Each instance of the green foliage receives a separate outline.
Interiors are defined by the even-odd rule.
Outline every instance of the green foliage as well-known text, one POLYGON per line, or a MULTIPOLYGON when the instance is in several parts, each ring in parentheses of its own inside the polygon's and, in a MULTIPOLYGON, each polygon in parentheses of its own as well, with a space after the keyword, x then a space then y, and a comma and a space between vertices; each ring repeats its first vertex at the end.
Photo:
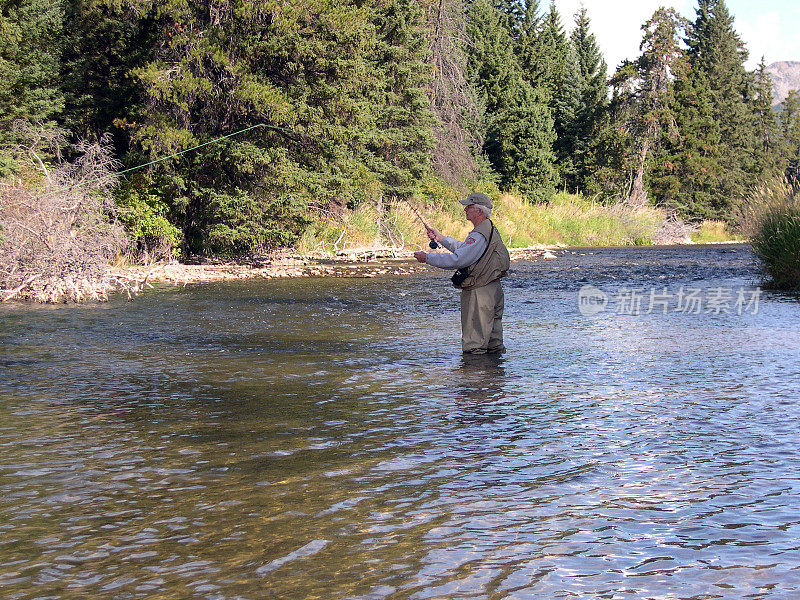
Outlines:
MULTIPOLYGON (((623 64, 611 78, 612 98, 608 103, 606 68, 590 26, 589 10, 580 8, 568 39, 554 1, 544 8, 539 0, 225 0, 209 3, 198 0, 13 0, 0 3, 0 146, 12 146, 21 138, 14 119, 69 129, 74 141, 113 133, 116 154, 128 169, 159 159, 125 183, 118 200, 129 232, 141 256, 252 253, 296 243, 311 224, 355 213, 404 228, 398 200, 413 198, 461 223, 461 213, 447 208, 467 189, 482 189, 498 200, 509 189, 534 202, 549 201, 556 189, 579 190, 610 204, 623 198, 649 201, 689 219, 729 219, 737 202, 749 185, 776 172, 800 170, 800 99, 790 94, 776 123, 764 64, 753 74, 743 68, 746 53, 723 0, 701 0, 681 51, 674 35, 682 21, 673 11, 659 10, 643 27, 642 56, 634 63, 623 64)), ((0 149, 0 177, 20 172, 18 163, 0 149)), ((378 224, 377 237, 385 240, 390 230, 378 224)))
POLYGON ((565 186, 569 189, 585 189, 591 185, 590 175, 594 168, 593 142, 599 130, 607 104, 606 65, 594 36, 590 31, 590 21, 586 8, 582 7, 575 16, 575 27, 570 37, 569 50, 564 66, 562 84, 555 97, 558 109, 556 131, 558 136, 555 148, 565 186))
POLYGON ((785 170, 783 141, 779 132, 779 126, 773 107, 772 82, 764 61, 763 56, 753 77, 753 84, 749 104, 751 108, 755 131, 754 162, 754 172, 759 174, 762 179, 769 179, 777 176, 785 170))
MULTIPOLYGON (((562 85, 563 75, 568 54, 568 43, 555 2, 551 0, 549 11, 541 20, 535 17, 535 11, 528 19, 529 25, 528 43, 519 47, 520 62, 525 78, 534 88, 543 87, 549 100, 557 97, 562 85)), ((537 10, 538 6, 532 4, 531 11, 537 10)))
POLYGON ((437 210, 445 210, 446 207, 454 205, 462 196, 449 184, 437 177, 427 177, 420 182, 417 191, 417 198, 422 207, 431 207, 437 210))
POLYGON ((542 100, 540 92, 533 90, 525 81, 519 81, 509 106, 491 116, 489 123, 485 148, 488 156, 502 176, 501 183, 505 189, 513 189, 521 191, 536 201, 546 200, 553 191, 555 176, 553 165, 555 157, 551 149, 555 138, 552 118, 546 104, 542 100))
POLYGON ((689 62, 692 72, 691 76, 696 78, 695 87, 707 86, 711 117, 718 127, 719 137, 700 142, 711 147, 716 159, 715 169, 716 182, 709 191, 710 199, 705 205, 708 213, 720 216, 730 215, 733 204, 744 197, 746 190, 760 174, 758 170, 756 130, 750 100, 752 87, 751 78, 743 67, 748 55, 733 26, 733 20, 723 0, 700 0, 695 21, 689 29, 687 40, 689 62))
POLYGON ((173 257, 181 240, 181 231, 167 219, 168 207, 159 195, 145 194, 130 188, 124 188, 117 198, 117 217, 124 226, 133 246, 132 256, 134 260, 140 260, 146 263, 149 258, 159 259, 173 257))
POLYGON ((634 167, 635 174, 628 200, 635 205, 643 205, 646 199, 645 177, 652 150, 658 150, 664 137, 671 139, 677 138, 675 113, 672 109, 672 89, 669 76, 679 68, 682 55, 678 45, 678 36, 684 21, 673 9, 661 7, 642 27, 644 34, 641 46, 642 53, 635 62, 636 76, 632 98, 636 101, 636 107, 630 112, 633 116, 631 123, 637 154, 634 167))
POLYGON ((762 185, 752 192, 748 198, 747 225, 751 234, 750 242, 766 273, 774 286, 780 289, 795 290, 800 289, 800 190, 796 183, 791 183, 784 180, 776 180, 762 185))
POLYGON ((130 127, 135 127, 136 116, 143 111, 143 91, 136 80, 131 77, 131 71, 142 66, 152 59, 158 40, 157 24, 150 11, 138 16, 114 1, 87 2, 83 0, 64 0, 64 47, 61 63, 61 77, 65 98, 63 125, 79 137, 94 137, 110 131, 114 134, 117 152, 124 153, 128 147, 130 127))
POLYGON ((784 159, 786 162, 786 175, 791 179, 797 179, 800 175, 800 93, 796 90, 791 90, 781 104, 781 109, 779 118, 781 135, 782 133, 784 159))
POLYGON ((408 197, 413 193, 417 181, 427 173, 430 167, 430 151, 433 147, 432 114, 429 109, 429 101, 424 88, 429 82, 429 69, 425 61, 427 57, 427 45, 424 28, 425 15, 419 2, 411 0, 389 0, 383 5, 378 5, 375 17, 377 35, 374 64, 377 81, 374 102, 377 108, 375 119, 370 128, 367 146, 370 165, 384 183, 386 195, 408 197))
POLYGON ((501 185, 507 189, 519 189, 535 199, 543 199, 553 192, 555 180, 553 145, 555 138, 552 115, 546 94, 542 88, 533 88, 524 77, 514 50, 513 27, 509 29, 509 18, 485 0, 479 0, 469 5, 468 31, 474 43, 470 57, 470 77, 486 107, 487 131, 483 150, 499 176, 501 185))
POLYGON ((61 0, 19 0, 14 2, 6 1, 0 3, 0 145, 18 142, 19 137, 13 128, 13 122, 19 119, 30 122, 50 123, 62 112, 64 101, 58 77, 63 19, 63 5, 61 0))
POLYGON ((366 166, 365 140, 376 113, 366 94, 375 86, 365 58, 374 47, 374 32, 367 9, 332 1, 314 2, 310 0, 287 6, 276 3, 219 3, 213 16, 195 4, 169 3, 159 6, 156 17, 163 26, 160 49, 154 60, 133 72, 146 90, 148 112, 133 139, 154 157, 169 154, 261 123, 268 126, 209 145, 158 169, 151 179, 157 183, 184 234, 184 248, 190 254, 251 252, 291 243, 302 230, 307 203, 313 198, 318 207, 355 205, 374 194, 376 177, 366 166))
POLYGON ((725 206, 715 192, 716 183, 722 168, 719 155, 722 150, 720 126, 713 116, 713 104, 710 88, 704 74, 693 71, 685 60, 676 65, 676 78, 673 85, 672 108, 679 136, 661 136, 661 149, 654 154, 649 188, 658 203, 674 211, 682 217, 692 220, 708 219, 719 220, 725 213, 725 206))
POLYGON ((20 172, 20 165, 16 160, 9 156, 4 156, 0 155, 0 178, 4 178, 18 173, 20 172))

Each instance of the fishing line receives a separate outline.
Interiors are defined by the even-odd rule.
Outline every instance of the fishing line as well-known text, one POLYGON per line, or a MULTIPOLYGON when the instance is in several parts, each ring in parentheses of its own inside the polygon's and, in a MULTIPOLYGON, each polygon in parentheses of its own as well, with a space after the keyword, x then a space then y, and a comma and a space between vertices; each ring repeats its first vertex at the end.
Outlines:
MULTIPOLYGON (((146 163, 125 169, 119 172, 85 182, 78 183, 62 188, 56 188, 50 193, 59 193, 69 191, 75 188, 93 183, 101 182, 118 177, 127 173, 141 169, 182 155, 201 148, 238 135, 257 128, 265 128, 293 134, 302 138, 308 137, 289 128, 268 125, 261 123, 216 138, 211 140, 183 150, 151 161, 146 163)), ((320 140, 314 140, 321 145, 320 140)))
POLYGON ((181 155, 198 149, 217 142, 240 134, 257 128, 264 127, 278 129, 285 129, 262 124, 257 124, 241 130, 217 138, 173 154, 121 171, 114 175, 117 176, 149 166, 181 155))

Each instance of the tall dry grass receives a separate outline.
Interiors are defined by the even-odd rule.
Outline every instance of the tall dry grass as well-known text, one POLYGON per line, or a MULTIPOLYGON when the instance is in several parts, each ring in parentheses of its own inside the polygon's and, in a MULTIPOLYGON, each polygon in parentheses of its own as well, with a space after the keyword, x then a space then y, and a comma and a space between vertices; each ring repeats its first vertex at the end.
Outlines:
POLYGON ((754 189, 748 197, 743 209, 743 229, 749 236, 751 245, 762 266, 770 284, 779 289, 794 290, 800 289, 800 186, 798 182, 781 179, 764 183, 754 189))
MULTIPOLYGON (((666 218, 662 211, 651 207, 637 208, 620 204, 611 206, 595 203, 570 194, 557 194, 552 201, 542 204, 532 204, 513 194, 501 194, 494 202, 492 219, 509 248, 520 248, 541 245, 602 246, 637 245, 657 243, 666 218)), ((318 221, 308 228, 297 249, 303 253, 331 253, 368 246, 386 246, 399 250, 410 250, 427 247, 428 240, 422 226, 407 203, 395 202, 381 216, 373 205, 364 205, 335 221, 318 221)), ((464 239, 473 226, 465 219, 462 205, 452 199, 447 202, 425 205, 419 200, 414 201, 426 221, 443 233, 458 239, 464 239)))

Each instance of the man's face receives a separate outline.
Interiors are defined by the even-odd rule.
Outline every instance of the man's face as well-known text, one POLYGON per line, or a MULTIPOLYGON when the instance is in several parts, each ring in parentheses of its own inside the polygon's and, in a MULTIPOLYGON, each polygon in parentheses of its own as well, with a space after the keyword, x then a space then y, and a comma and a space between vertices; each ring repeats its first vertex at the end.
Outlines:
POLYGON ((479 206, 475 204, 471 204, 467 206, 466 205, 465 210, 466 217, 475 227, 483 221, 485 217, 483 212, 479 206))

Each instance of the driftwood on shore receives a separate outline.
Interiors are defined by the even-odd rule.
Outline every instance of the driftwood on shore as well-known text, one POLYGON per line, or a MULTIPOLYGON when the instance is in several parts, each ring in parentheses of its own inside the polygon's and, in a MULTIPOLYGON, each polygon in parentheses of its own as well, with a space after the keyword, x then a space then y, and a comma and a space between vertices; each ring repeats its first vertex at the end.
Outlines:
MULTIPOLYGON (((153 282, 165 282, 178 285, 257 278, 265 279, 309 277, 331 277, 368 278, 383 275, 401 275, 424 271, 430 268, 413 260, 410 256, 411 250, 399 251, 395 248, 365 247, 323 256, 305 256, 289 253, 278 253, 248 264, 234 263, 209 263, 196 265, 175 263, 153 267, 127 267, 111 270, 115 277, 124 278, 135 286, 136 290, 151 287, 153 282)), ((547 246, 510 249, 512 260, 527 260, 556 258, 557 247, 547 246)))

